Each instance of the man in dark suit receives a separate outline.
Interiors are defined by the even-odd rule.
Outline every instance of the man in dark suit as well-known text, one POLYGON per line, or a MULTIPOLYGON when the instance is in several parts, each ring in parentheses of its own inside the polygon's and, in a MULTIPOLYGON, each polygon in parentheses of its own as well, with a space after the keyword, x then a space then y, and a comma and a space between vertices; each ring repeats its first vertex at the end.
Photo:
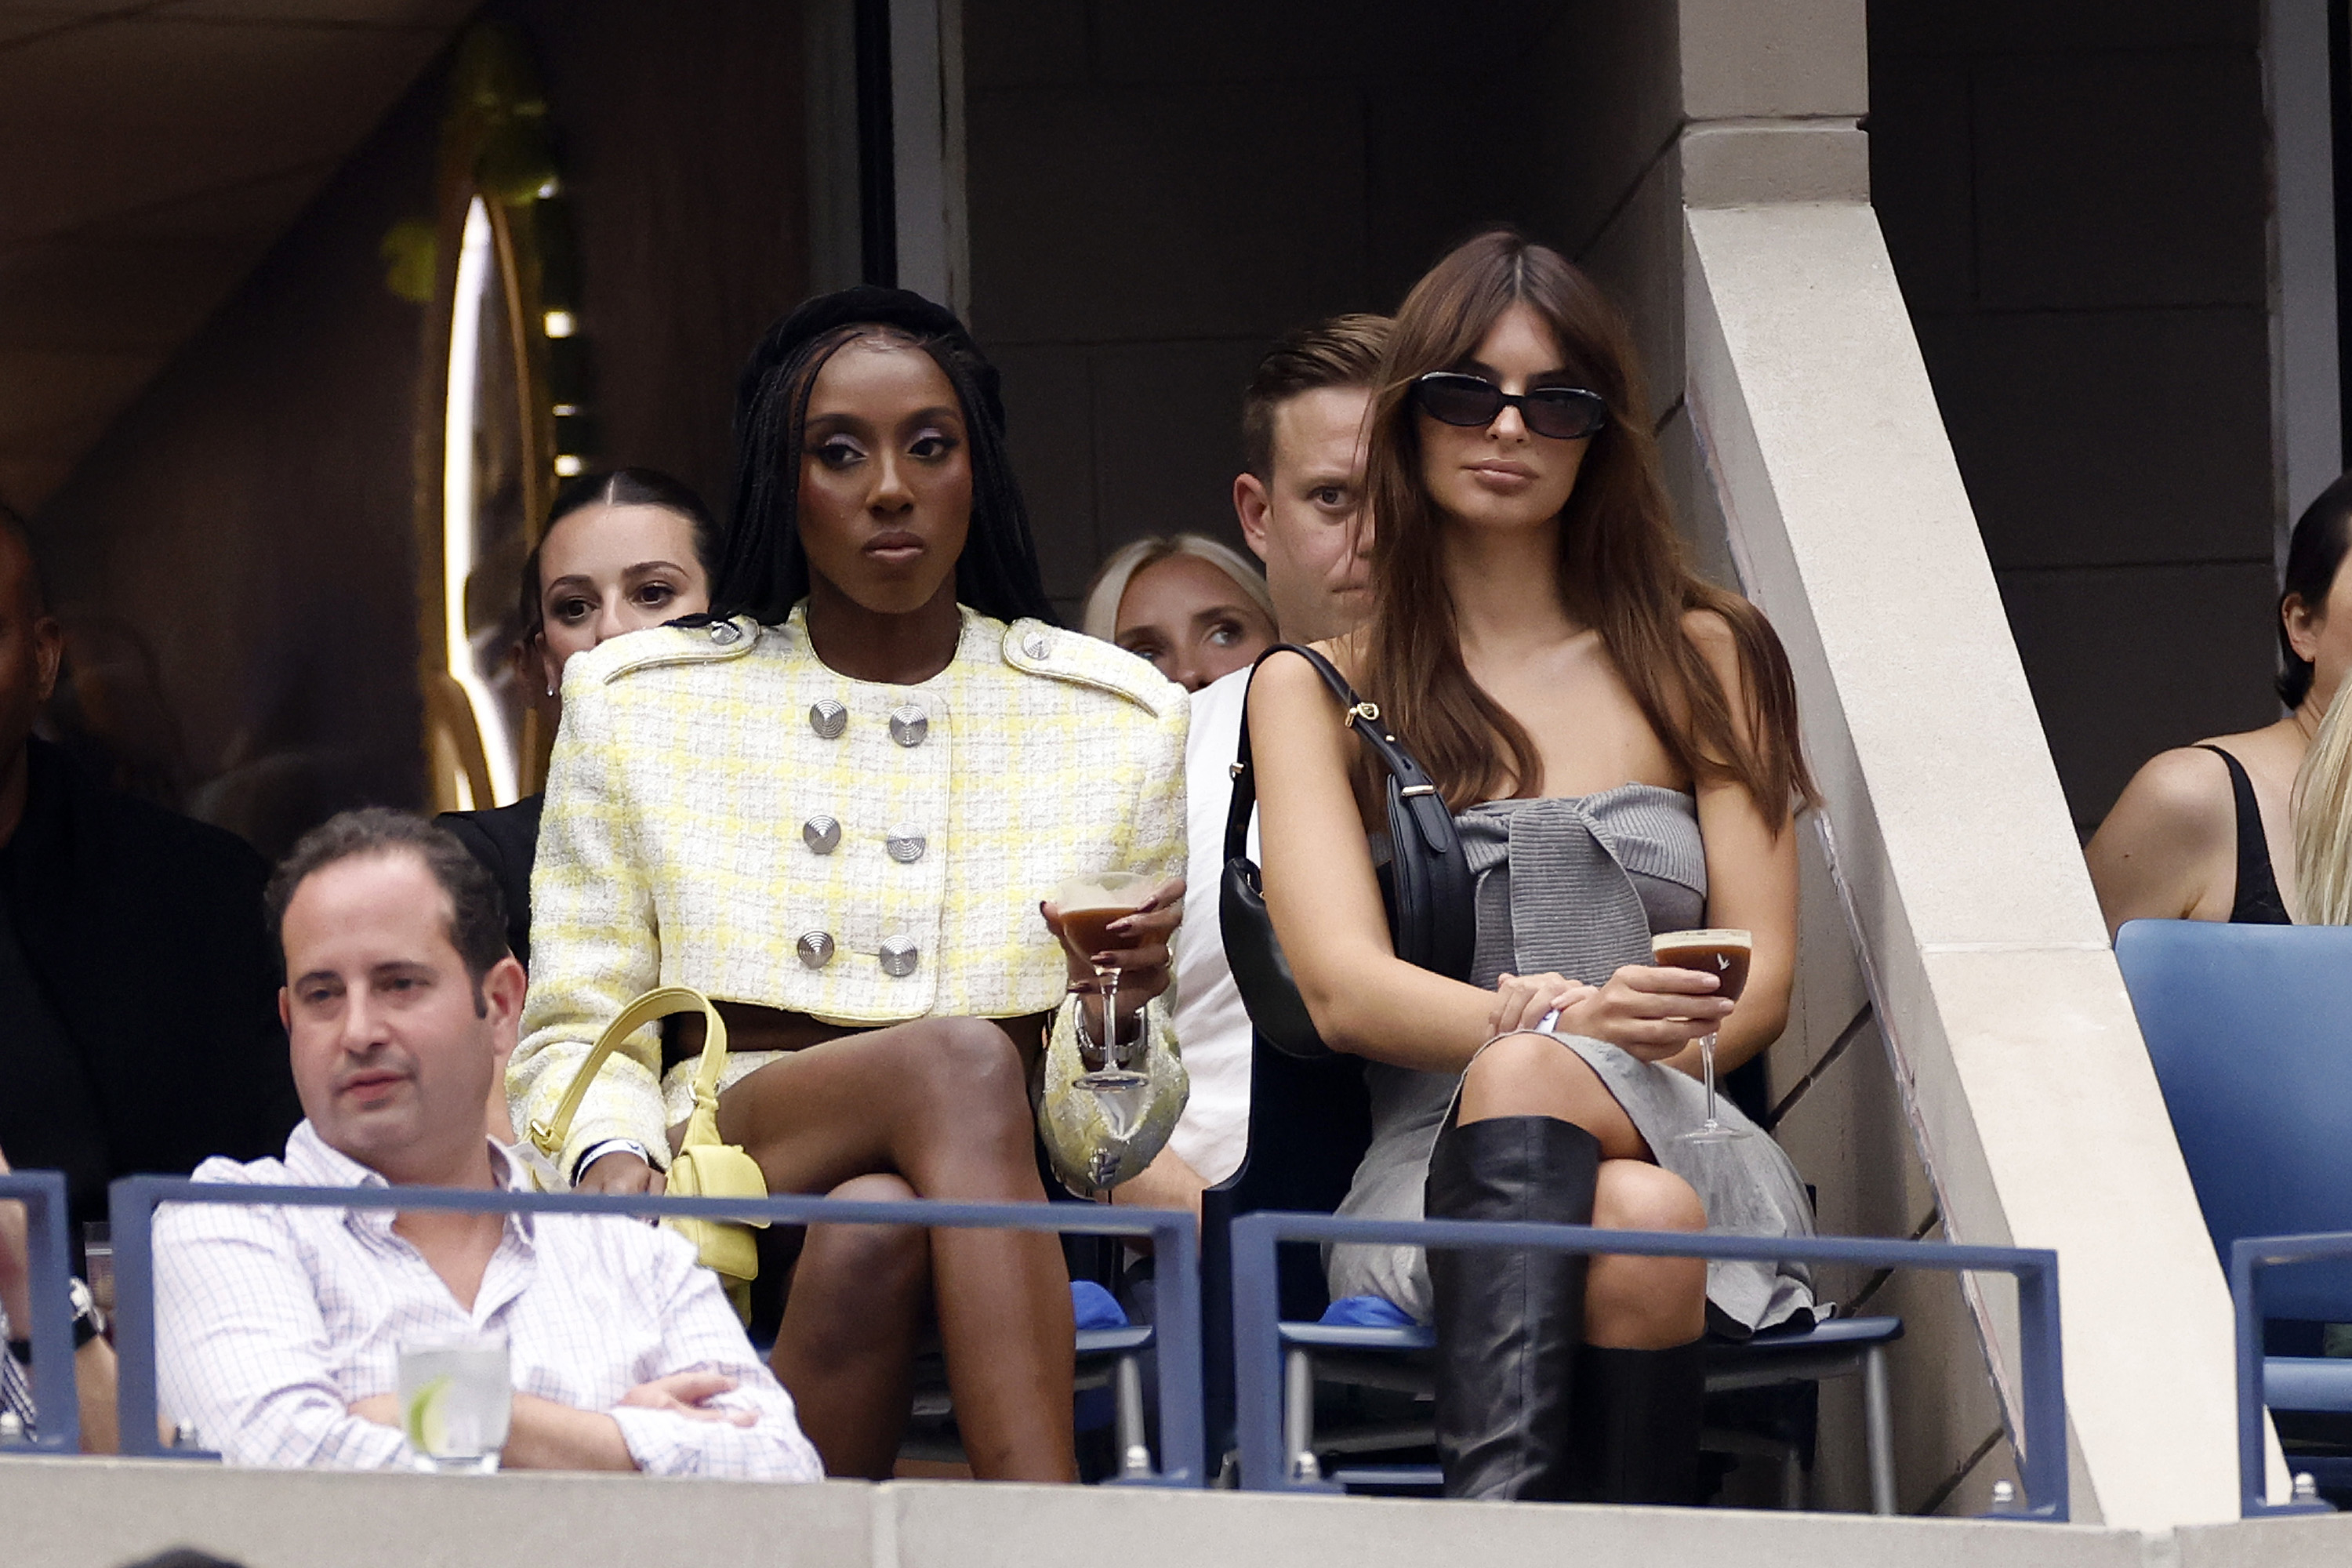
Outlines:
POLYGON ((239 837, 99 787, 60 749, 32 735, 35 718, 56 681, 61 648, 21 518, 0 506, 0 1144, 19 1167, 64 1171, 77 1222, 106 1218, 106 1183, 128 1173, 186 1173, 210 1154, 248 1160, 278 1150, 299 1116, 275 1006, 276 972, 260 904, 268 867, 239 837))

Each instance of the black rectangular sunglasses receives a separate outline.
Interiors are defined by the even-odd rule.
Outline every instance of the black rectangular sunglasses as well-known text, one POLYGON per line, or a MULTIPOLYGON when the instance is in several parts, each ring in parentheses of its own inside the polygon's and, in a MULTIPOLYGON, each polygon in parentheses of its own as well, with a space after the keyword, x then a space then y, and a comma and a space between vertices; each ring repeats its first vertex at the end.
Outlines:
POLYGON ((1506 406, 1517 407, 1530 432, 1554 439, 1576 439, 1594 435, 1607 423, 1607 405, 1598 394, 1580 387, 1540 386, 1520 395, 1506 394, 1489 379, 1465 373, 1439 371, 1423 374, 1413 384, 1418 408, 1441 423, 1466 428, 1490 425, 1506 406))

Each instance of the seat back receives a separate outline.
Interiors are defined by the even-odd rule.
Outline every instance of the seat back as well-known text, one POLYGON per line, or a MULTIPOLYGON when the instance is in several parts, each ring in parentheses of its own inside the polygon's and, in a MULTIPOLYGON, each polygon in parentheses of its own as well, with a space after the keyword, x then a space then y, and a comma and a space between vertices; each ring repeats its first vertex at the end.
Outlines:
MULTIPOLYGON (((1247 1153, 1239 1171, 1202 1194, 1202 1294, 1209 1474, 1214 1470, 1233 1440, 1234 1405, 1230 1226, 1237 1216, 1260 1210, 1329 1212, 1344 1198, 1370 1139, 1370 1114, 1361 1060, 1349 1056, 1306 1059, 1286 1056, 1255 1037, 1247 1153)), ((1314 1320, 1328 1302, 1317 1248, 1283 1247, 1278 1262, 1281 1312, 1285 1320, 1314 1320)))
MULTIPOLYGON (((2114 945, 2204 1216, 2225 1270, 2232 1242, 2247 1237, 2352 1230, 2352 927, 2261 925, 2154 920, 2127 922, 2114 945)), ((2261 1277, 2263 1310, 2271 1317, 2352 1322, 2352 1264, 2316 1264, 2269 1269, 2261 1277)))

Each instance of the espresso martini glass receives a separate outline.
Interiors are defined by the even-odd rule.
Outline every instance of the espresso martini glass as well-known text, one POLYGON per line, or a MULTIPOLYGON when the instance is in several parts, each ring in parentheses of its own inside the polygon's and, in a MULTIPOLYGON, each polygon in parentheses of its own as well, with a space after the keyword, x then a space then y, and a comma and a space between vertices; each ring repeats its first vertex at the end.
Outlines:
MULTIPOLYGON (((1714 975, 1719 981, 1715 995, 1736 1004, 1748 976, 1752 956, 1752 935, 1748 930, 1710 928, 1661 933, 1653 938, 1654 961, 1661 967, 1686 969, 1714 975)), ((1675 1142, 1700 1144, 1725 1142, 1751 1136, 1748 1131, 1719 1121, 1715 1056, 1717 1035, 1712 1029, 1699 1040, 1706 1112, 1701 1125, 1677 1135, 1675 1142)))

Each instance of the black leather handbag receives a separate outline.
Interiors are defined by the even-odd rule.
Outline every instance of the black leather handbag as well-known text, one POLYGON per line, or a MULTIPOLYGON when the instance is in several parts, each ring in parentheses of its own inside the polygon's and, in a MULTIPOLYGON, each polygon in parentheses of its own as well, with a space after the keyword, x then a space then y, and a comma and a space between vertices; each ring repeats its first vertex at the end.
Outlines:
MULTIPOLYGON (((1257 661, 1285 650, 1301 655, 1315 668, 1345 709, 1345 721, 1360 736, 1387 772, 1386 800, 1392 857, 1380 876, 1394 952, 1407 962, 1453 978, 1467 979, 1475 948, 1475 884, 1443 796, 1414 757, 1381 723, 1378 705, 1360 699, 1334 665, 1310 648, 1279 643, 1257 661)), ((1220 914, 1223 943, 1234 980, 1256 1029, 1275 1048, 1293 1057, 1312 1058, 1333 1054, 1316 1031, 1265 910, 1259 868, 1247 856, 1247 828, 1257 800, 1245 706, 1226 828, 1220 914)))

